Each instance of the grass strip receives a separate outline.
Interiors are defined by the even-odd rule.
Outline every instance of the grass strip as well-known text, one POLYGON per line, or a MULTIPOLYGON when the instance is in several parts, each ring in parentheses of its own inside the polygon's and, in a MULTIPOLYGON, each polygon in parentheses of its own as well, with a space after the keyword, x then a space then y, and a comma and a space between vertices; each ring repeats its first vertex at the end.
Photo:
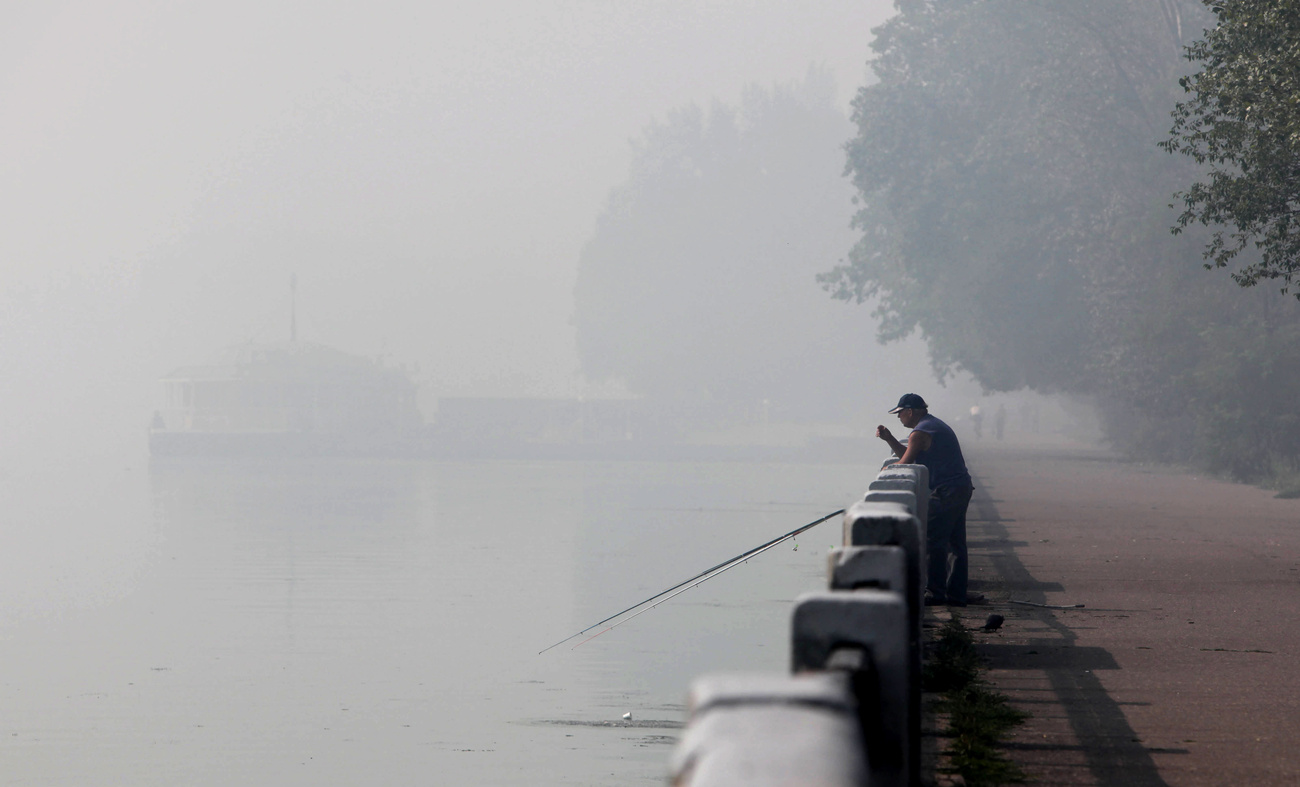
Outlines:
POLYGON ((1005 696, 998 693, 981 677, 987 667, 975 648, 973 635, 962 623, 960 616, 955 614, 941 628, 931 656, 924 664, 922 679, 924 690, 942 694, 942 698, 935 706, 935 710, 948 716, 948 725, 945 731, 951 742, 946 752, 949 764, 945 770, 960 774, 968 787, 988 787, 1023 782, 1026 775, 997 747, 1012 729, 1024 721, 1029 715, 1010 706, 1005 696))

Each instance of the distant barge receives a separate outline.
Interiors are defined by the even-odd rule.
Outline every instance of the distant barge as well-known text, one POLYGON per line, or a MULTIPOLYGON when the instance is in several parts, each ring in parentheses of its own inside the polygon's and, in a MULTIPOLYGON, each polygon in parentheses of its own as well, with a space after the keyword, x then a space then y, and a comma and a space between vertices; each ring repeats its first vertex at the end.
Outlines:
POLYGON ((453 460, 858 461, 861 441, 816 439, 803 444, 697 443, 689 439, 692 424, 753 425, 755 414, 727 404, 625 399, 451 397, 439 399, 436 427, 425 422, 417 406, 416 385, 404 369, 314 343, 292 340, 274 344, 246 344, 227 350, 217 364, 178 368, 161 379, 164 406, 155 411, 149 431, 149 449, 154 458, 189 457, 297 458, 330 457, 421 458, 453 460))
POLYGON ((155 456, 425 456, 432 453, 433 439, 417 408, 415 384, 404 370, 317 344, 294 341, 276 344, 249 344, 230 349, 218 365, 179 368, 162 379, 166 406, 156 411, 149 431, 150 452, 155 456))

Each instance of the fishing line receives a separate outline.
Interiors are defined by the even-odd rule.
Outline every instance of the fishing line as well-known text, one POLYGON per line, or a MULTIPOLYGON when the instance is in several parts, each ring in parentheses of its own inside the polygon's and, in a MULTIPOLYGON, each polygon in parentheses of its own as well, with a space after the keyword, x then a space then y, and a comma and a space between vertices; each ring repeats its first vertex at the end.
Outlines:
MULTIPOLYGON (((776 546, 782 541, 793 536, 788 536, 768 544, 743 559, 737 559, 724 567, 696 581, 657 601, 653 604, 624 619, 617 622, 574 646, 572 650, 623 624, 687 591, 695 588, 707 581, 742 563, 747 563, 750 558, 755 557, 763 552, 776 546)), ((814 524, 819 524, 824 519, 814 524)), ((842 510, 836 514, 844 512, 842 510)))
POLYGON ((836 516, 844 513, 844 509, 840 509, 739 555, 724 561, 700 573, 581 630, 540 651, 539 655, 623 615, 658 599, 656 603, 578 644, 575 648, 604 633, 683 592, 747 560, 836 516))

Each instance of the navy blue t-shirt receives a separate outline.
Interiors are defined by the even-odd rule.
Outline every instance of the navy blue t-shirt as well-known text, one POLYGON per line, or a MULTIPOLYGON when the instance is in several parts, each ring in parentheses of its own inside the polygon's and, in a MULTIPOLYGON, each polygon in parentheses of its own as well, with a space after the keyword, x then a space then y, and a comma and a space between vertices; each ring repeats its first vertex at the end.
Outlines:
POLYGON ((931 489, 950 488, 965 488, 973 485, 965 464, 958 440, 952 429, 945 423, 932 415, 926 413, 912 430, 927 433, 931 439, 930 448, 916 456, 916 462, 925 465, 928 469, 931 489))

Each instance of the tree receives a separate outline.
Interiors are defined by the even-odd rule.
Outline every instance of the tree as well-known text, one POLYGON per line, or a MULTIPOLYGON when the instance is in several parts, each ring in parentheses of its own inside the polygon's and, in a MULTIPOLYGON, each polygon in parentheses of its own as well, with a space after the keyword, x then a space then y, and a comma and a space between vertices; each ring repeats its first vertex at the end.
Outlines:
POLYGON ((1208 169, 1203 178, 1175 195, 1185 206, 1173 230, 1176 234, 1195 222, 1216 228, 1204 252, 1207 268, 1226 268, 1252 245, 1260 255, 1232 272, 1232 279, 1245 288, 1264 280, 1281 280, 1283 294, 1292 288, 1300 271, 1300 0, 1206 0, 1218 23, 1186 49, 1186 58, 1198 64, 1201 70, 1179 81, 1191 98, 1176 105, 1170 138, 1161 144, 1168 152, 1185 154, 1208 169))
POLYGON ((847 262, 821 277, 834 296, 849 300, 877 298, 886 340, 919 331, 927 338, 938 373, 967 369, 989 390, 1030 389, 1086 395, 1097 403, 1111 442, 1135 457, 1188 462, 1242 478, 1257 478, 1300 463, 1300 368, 1294 348, 1300 325, 1300 303, 1276 298, 1244 298, 1229 279, 1203 276, 1195 265, 1210 230, 1189 225, 1178 238, 1169 237, 1168 194, 1202 173, 1194 159, 1163 154, 1164 119, 1178 101, 1186 32, 1212 20, 1198 0, 903 0, 897 15, 876 31, 874 68, 879 81, 860 90, 853 105, 858 132, 847 146, 847 171, 859 193, 854 225, 861 235, 847 262), (1258 418, 1258 402, 1270 407, 1269 418, 1258 418))
POLYGON ((847 226, 851 209, 851 187, 841 178, 843 141, 853 128, 834 102, 834 86, 828 74, 813 70, 802 83, 746 90, 737 108, 716 101, 708 111, 690 105, 649 126, 636 144, 629 180, 613 191, 580 258, 575 294, 576 341, 583 370, 590 379, 620 379, 632 392, 649 397, 753 402, 768 399, 775 413, 802 421, 843 416, 846 408, 861 402, 875 384, 872 356, 882 356, 860 312, 827 303, 815 279, 816 272, 846 253, 854 239, 847 226))
POLYGON ((1091 365, 1104 343, 1097 314, 1127 309, 1133 274, 1124 264, 1134 234, 1141 232, 1151 213, 1152 183, 1169 179, 1169 170, 1151 155, 1181 47, 1181 5, 1169 1, 1103 0, 1082 4, 1068 0, 933 0, 899 3, 900 13, 876 31, 873 66, 879 83, 862 88, 853 104, 858 133, 848 146, 848 169, 862 201, 854 225, 863 233, 847 264, 822 277, 838 298, 860 300, 878 295, 886 340, 919 330, 928 338, 938 373, 967 369, 990 389, 1087 390, 1093 377, 1091 365))

